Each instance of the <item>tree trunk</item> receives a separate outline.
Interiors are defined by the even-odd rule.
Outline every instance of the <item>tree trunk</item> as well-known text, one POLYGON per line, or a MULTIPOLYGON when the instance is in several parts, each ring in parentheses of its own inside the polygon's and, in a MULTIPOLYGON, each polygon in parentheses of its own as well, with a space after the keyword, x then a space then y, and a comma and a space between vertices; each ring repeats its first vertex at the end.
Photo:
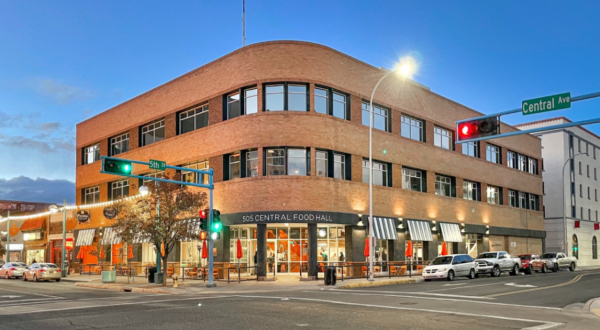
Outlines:
POLYGON ((165 250, 165 254, 162 258, 163 268, 163 282, 162 286, 166 286, 167 282, 167 261, 168 255, 166 251, 165 250))

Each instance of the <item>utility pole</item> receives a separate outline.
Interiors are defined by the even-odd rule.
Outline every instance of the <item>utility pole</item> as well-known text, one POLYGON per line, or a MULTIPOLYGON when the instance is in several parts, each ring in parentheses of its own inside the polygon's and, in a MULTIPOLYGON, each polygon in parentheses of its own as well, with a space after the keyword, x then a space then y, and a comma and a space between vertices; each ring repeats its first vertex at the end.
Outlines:
POLYGON ((10 261, 10 210, 8 210, 7 217, 7 245, 6 249, 7 253, 7 258, 6 262, 9 263, 10 261))
POLYGON ((67 213, 66 206, 66 200, 65 198, 63 205, 63 230, 62 251, 62 264, 63 262, 62 268, 61 266, 62 272, 61 277, 65 278, 66 276, 67 278, 68 263, 66 259, 66 211, 67 213))

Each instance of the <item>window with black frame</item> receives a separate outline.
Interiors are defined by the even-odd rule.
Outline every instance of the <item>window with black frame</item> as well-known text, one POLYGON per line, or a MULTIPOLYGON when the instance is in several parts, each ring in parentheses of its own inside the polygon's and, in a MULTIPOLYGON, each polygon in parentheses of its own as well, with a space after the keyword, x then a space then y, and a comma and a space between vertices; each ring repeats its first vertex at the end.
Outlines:
POLYGON ((348 95, 346 94, 327 87, 315 87, 314 91, 315 107, 315 112, 323 114, 327 114, 341 119, 345 119, 349 120, 349 108, 348 95))
POLYGON ((120 135, 110 138, 110 155, 112 156, 120 154, 129 151, 129 133, 125 133, 120 135))
POLYGON ((254 114, 258 112, 258 95, 256 87, 244 87, 223 96, 223 120, 232 119, 243 115, 254 114))
POLYGON ((264 88, 264 96, 265 111, 309 111, 308 90, 308 85, 301 83, 277 83, 275 84, 267 84, 264 88))
POLYGON ((83 204, 88 204, 86 205, 98 203, 100 201, 99 194, 99 186, 94 187, 86 188, 82 189, 82 198, 83 204))
POLYGON ((309 174, 309 152, 304 148, 281 147, 279 148, 269 148, 265 149, 265 175, 291 175, 304 176, 309 174))
POLYGON ((253 150, 249 151, 245 151, 246 165, 246 177, 257 177, 258 175, 258 151, 256 150, 253 150))
POLYGON ((165 119, 160 120, 156 121, 141 127, 142 141, 142 146, 148 145, 164 140, 165 136, 165 119))
POLYGON ((481 199, 480 200, 479 184, 475 182, 464 180, 463 183, 463 199, 476 201, 480 201, 481 199))
POLYGON ((118 181, 109 183, 109 186, 112 200, 115 200, 129 196, 129 181, 127 180, 120 180, 122 181, 118 181))
POLYGON ((329 166, 328 157, 328 152, 326 151, 317 150, 316 153, 316 176, 328 177, 328 170, 329 166))
POLYGON ((91 146, 83 148, 83 165, 90 164, 100 160, 100 144, 98 143, 91 146))
POLYGON ((208 103, 183 111, 179 115, 179 134, 183 134, 189 132, 208 126, 209 118, 209 107, 208 103))
MULTIPOLYGON (((195 172, 182 170, 181 175, 183 181, 191 183, 209 184, 209 176, 204 174, 200 174, 195 172)), ((201 170, 208 171, 209 169, 209 160, 203 160, 188 164, 182 165, 181 167, 197 170, 201 170)))
MULTIPOLYGON (((380 106, 373 105, 373 128, 378 129, 384 131, 390 131, 389 122, 389 117, 390 111, 380 106)), ((362 105, 362 124, 366 126, 370 126, 370 118, 369 103, 363 102, 362 105)))
POLYGON ((241 173, 240 158, 240 153, 235 153, 230 155, 229 156, 229 177, 230 181, 231 179, 240 178, 241 173))
POLYGON ((409 168, 402 168, 402 188, 408 190, 416 191, 421 192, 425 192, 424 175, 423 171, 409 168))
MULTIPOLYGON (((372 181, 373 185, 386 186, 390 186, 388 179, 388 165, 389 164, 377 161, 372 161, 373 166, 372 173, 372 181)), ((363 159, 363 183, 369 183, 369 159, 363 159)))

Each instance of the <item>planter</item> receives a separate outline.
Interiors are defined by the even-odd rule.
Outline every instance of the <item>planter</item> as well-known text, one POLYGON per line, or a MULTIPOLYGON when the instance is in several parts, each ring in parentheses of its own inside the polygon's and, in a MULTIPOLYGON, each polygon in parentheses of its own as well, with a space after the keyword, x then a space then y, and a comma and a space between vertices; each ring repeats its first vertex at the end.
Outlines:
POLYGON ((102 271, 101 274, 101 278, 103 283, 112 283, 116 282, 116 270, 113 270, 109 271, 102 271))

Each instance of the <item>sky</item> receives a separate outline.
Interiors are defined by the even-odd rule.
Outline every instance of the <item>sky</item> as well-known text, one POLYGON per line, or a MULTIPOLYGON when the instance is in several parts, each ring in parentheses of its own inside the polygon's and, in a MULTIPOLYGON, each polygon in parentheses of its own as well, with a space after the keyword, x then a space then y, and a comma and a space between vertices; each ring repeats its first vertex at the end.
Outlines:
MULTIPOLYGON (((64 197, 73 204, 75 192, 75 125, 80 122, 242 47, 242 0, 188 1, 63 1, 57 2, 0 0, 0 148, 0 198, 45 202, 60 202, 64 197)), ((441 95, 484 113, 490 113, 519 108, 522 100, 566 92, 574 96, 600 91, 600 19, 600 1, 485 1, 321 1, 306 0, 301 2, 246 0, 246 44, 274 40, 301 40, 323 44, 377 67, 391 67, 402 57, 410 55, 418 59, 420 65, 413 79, 441 95)), ((518 114, 502 117, 503 121, 513 124, 564 115, 573 120, 592 119, 599 112, 600 98, 573 103, 572 109, 527 116, 518 114)), ((589 125, 588 129, 600 135, 600 125, 589 125)))

